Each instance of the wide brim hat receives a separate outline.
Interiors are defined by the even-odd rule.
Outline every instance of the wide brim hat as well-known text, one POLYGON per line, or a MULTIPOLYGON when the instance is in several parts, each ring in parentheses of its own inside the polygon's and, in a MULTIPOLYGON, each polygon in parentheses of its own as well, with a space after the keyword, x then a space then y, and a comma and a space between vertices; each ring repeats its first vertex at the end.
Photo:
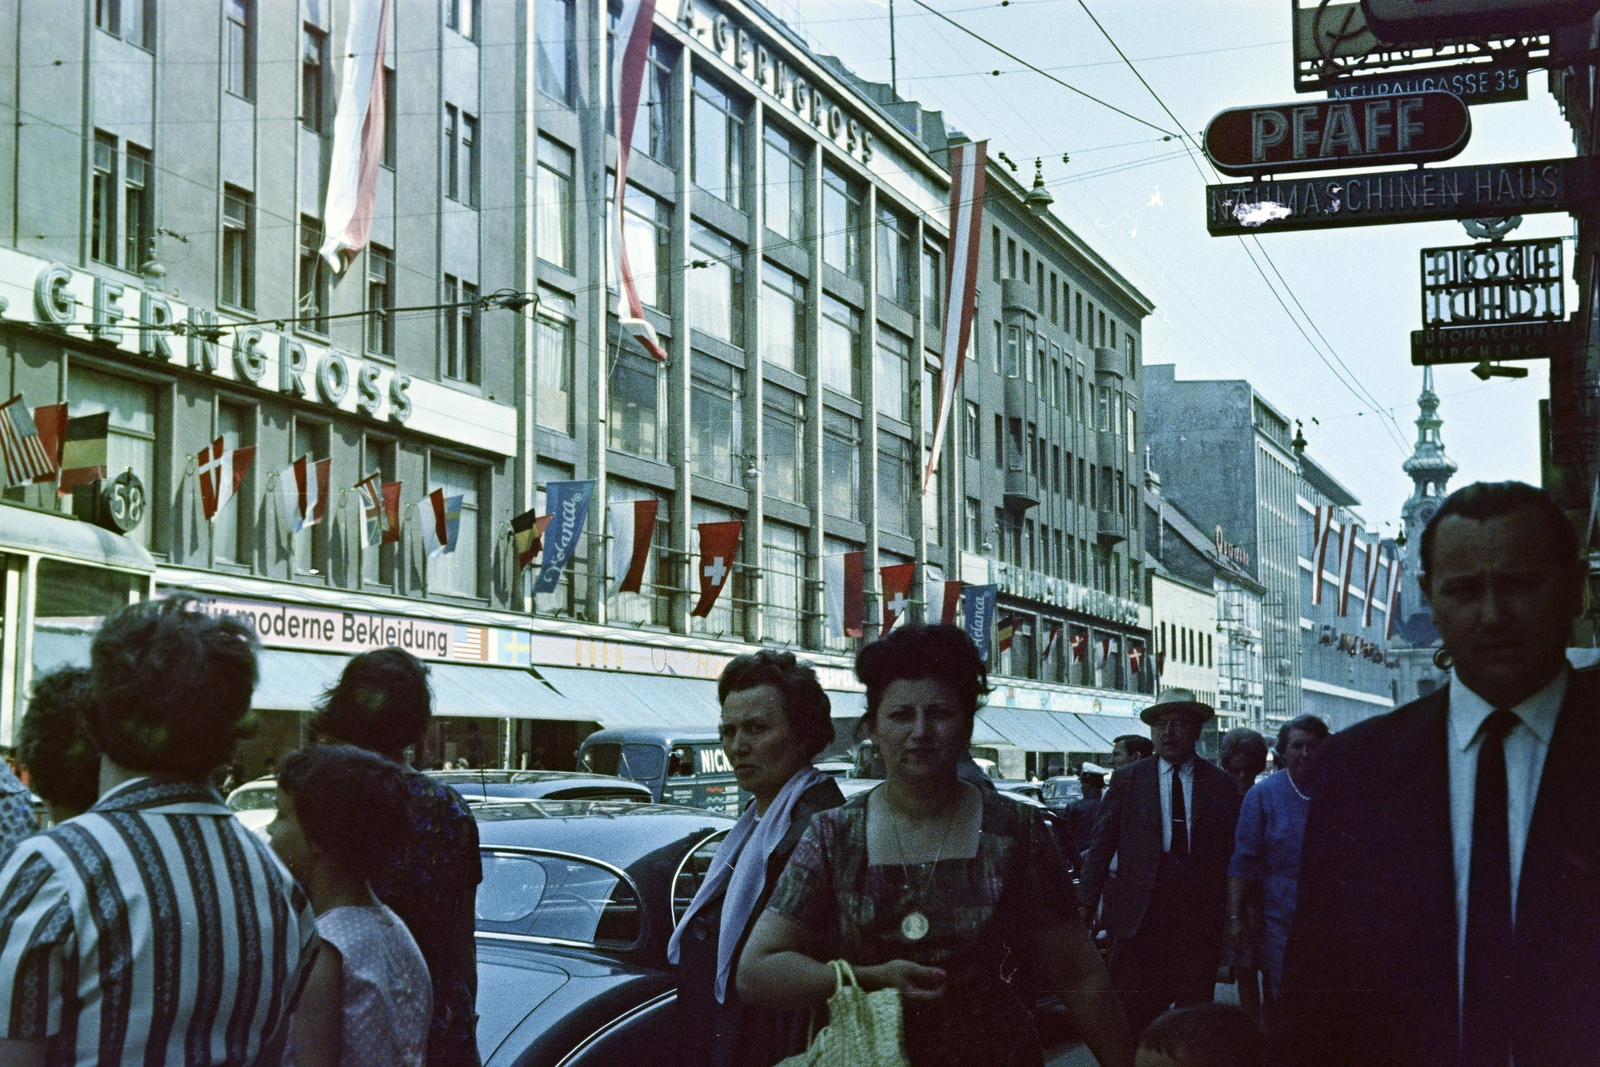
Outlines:
POLYGON ((1139 718, 1145 725, 1156 726, 1157 716, 1174 711, 1188 712, 1199 723, 1203 723, 1214 717, 1215 713, 1211 706, 1199 700, 1193 691, 1180 688, 1167 688, 1160 693, 1155 701, 1140 712, 1139 718))

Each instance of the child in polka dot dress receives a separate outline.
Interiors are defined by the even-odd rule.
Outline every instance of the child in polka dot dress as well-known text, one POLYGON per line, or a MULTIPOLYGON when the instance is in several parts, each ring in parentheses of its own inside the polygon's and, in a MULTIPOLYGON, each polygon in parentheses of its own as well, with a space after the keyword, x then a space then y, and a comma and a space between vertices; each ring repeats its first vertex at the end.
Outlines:
POLYGON ((367 878, 392 861, 409 828, 409 794, 400 767, 364 750, 336 744, 303 748, 284 759, 277 778, 277 816, 268 829, 274 850, 307 891, 322 942, 292 1019, 287 1062, 298 1067, 424 1067, 432 997, 429 971, 413 938, 399 918, 372 894, 367 878))

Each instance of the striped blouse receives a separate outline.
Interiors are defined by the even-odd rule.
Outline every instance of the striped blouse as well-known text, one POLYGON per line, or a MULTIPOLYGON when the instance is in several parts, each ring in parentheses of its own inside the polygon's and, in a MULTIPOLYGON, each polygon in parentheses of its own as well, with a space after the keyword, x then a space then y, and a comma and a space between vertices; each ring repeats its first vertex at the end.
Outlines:
POLYGON ((0 1037, 48 1042, 50 1065, 247 1065, 276 1055, 275 1042, 314 954, 317 930, 306 897, 264 842, 244 828, 208 785, 146 776, 117 786, 85 814, 23 841, 0 868, 0 1037))

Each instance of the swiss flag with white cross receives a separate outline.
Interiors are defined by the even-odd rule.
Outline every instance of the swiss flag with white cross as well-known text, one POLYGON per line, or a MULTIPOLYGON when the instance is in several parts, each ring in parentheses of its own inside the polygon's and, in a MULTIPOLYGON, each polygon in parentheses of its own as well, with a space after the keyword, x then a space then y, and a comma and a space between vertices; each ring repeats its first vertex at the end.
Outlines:
POLYGON ((885 634, 908 612, 915 575, 915 562, 880 567, 880 574, 883 604, 883 618, 882 629, 885 634))
POLYGON ((736 561, 742 527, 742 521, 733 521, 698 524, 700 548, 697 570, 700 597, 691 615, 703 617, 707 616, 732 572, 736 561))

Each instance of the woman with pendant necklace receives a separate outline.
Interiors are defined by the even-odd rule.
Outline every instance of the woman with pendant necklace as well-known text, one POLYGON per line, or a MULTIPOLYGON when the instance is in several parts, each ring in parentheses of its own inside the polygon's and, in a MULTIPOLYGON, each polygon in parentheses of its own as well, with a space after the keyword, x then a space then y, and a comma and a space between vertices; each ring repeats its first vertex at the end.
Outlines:
POLYGON ((1247 935, 1243 906, 1251 886, 1259 886, 1266 924, 1261 946, 1261 962, 1273 996, 1281 978, 1285 949, 1297 902, 1301 848, 1313 787, 1315 758, 1330 731, 1327 723, 1314 715, 1301 715, 1280 727, 1275 754, 1285 769, 1252 786, 1244 799, 1236 829, 1235 851, 1228 869, 1227 936, 1236 943, 1247 935))
POLYGON ((976 710, 988 690, 986 669, 970 637, 954 626, 903 627, 860 650, 855 669, 868 694, 861 726, 885 761, 885 784, 813 819, 748 940, 737 971, 738 992, 747 1003, 821 1008, 835 989, 834 971, 825 961, 845 958, 866 990, 896 987, 902 994, 906 1053, 913 1067, 1041 1067, 1044 1058, 1027 1004, 1037 989, 1057 991, 1102 1067, 1128 1067, 1134 1057, 1120 1006, 1078 916, 1065 862, 1044 820, 1016 801, 958 779, 957 766, 969 747, 976 710))

